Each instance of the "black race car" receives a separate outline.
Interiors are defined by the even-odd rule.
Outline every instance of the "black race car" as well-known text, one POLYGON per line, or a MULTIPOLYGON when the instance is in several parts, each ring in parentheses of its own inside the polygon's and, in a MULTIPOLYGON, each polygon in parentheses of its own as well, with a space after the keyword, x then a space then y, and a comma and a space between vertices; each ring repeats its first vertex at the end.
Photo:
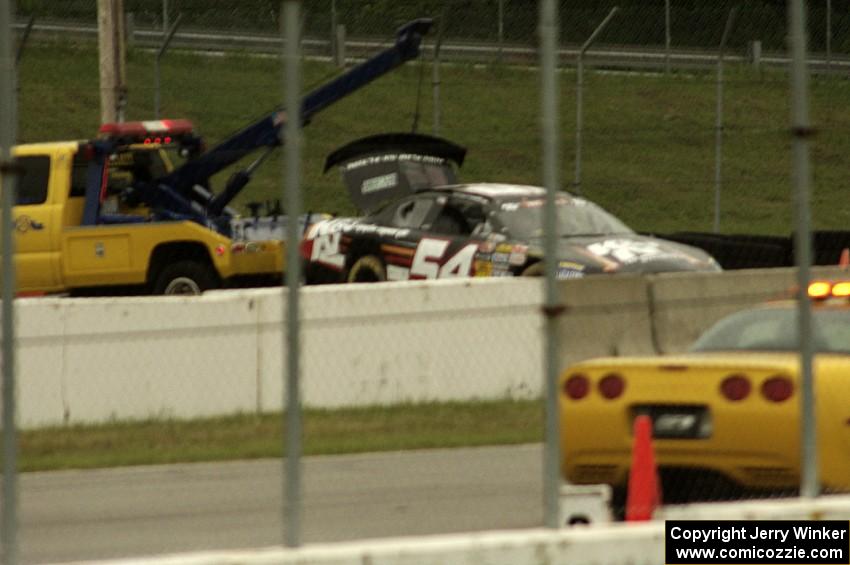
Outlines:
MULTIPOLYGON (((480 276, 542 276, 544 188, 532 186, 488 183, 456 184, 454 165, 461 166, 466 150, 443 139, 414 134, 386 134, 358 140, 336 151, 327 159, 326 170, 338 165, 355 204, 366 213, 363 217, 327 219, 308 227, 301 245, 307 283, 358 282, 480 276)), ((599 273, 694 271, 720 271, 717 261, 700 249, 635 233, 618 219, 590 201, 562 192, 556 199, 559 237, 557 275, 561 280, 599 273)))

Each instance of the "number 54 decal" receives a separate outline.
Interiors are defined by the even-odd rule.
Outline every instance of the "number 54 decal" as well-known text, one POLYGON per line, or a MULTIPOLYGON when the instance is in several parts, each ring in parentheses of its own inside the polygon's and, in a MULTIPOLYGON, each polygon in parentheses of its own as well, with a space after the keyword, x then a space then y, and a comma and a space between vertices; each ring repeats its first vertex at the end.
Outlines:
POLYGON ((454 278, 471 276, 473 260, 479 244, 471 243, 466 245, 449 257, 445 256, 450 240, 423 238, 418 245, 410 269, 410 279, 454 278))

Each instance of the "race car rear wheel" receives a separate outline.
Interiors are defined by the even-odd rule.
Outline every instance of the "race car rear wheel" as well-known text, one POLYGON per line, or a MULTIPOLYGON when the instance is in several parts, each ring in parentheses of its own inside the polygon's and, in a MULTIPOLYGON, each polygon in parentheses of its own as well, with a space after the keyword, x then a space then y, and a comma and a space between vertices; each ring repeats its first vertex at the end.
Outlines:
POLYGON ((537 261, 527 266, 521 271, 521 276, 534 277, 539 277, 544 275, 544 266, 543 261, 537 261))
POLYGON ((377 257, 373 255, 364 255, 356 260, 348 272, 347 281, 351 283, 380 282, 387 280, 386 273, 386 269, 382 261, 377 257))

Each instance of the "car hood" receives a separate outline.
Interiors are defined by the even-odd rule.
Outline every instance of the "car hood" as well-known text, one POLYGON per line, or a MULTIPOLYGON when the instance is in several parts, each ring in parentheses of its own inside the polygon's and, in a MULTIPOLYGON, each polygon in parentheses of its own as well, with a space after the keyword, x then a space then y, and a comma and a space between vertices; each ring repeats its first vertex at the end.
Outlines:
MULTIPOLYGON (((559 271, 572 269, 586 274, 605 273, 654 273, 684 271, 721 271, 718 263, 703 250, 693 247, 662 239, 636 234, 614 234, 598 236, 564 236, 559 239, 558 246, 559 271)), ((537 238, 529 242, 538 254, 542 255, 543 239, 537 238)))

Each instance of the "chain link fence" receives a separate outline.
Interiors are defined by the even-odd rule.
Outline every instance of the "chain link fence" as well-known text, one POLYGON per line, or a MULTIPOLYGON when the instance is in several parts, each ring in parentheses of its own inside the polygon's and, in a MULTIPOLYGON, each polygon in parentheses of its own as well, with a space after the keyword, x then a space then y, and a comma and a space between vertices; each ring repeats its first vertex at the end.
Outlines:
MULTIPOLYGON (((316 0, 304 4, 302 13, 306 37, 332 39, 334 25, 345 25, 348 36, 360 38, 384 38, 387 32, 416 17, 443 17, 444 39, 468 42, 500 42, 537 47, 537 16, 535 8, 522 0, 389 1, 316 0)), ((669 9, 664 1, 641 2, 624 0, 620 2, 560 2, 560 38, 565 45, 581 45, 614 4, 620 8, 621 16, 614 22, 602 43, 615 46, 665 47, 668 16, 671 45, 677 49, 714 49, 719 42, 727 15, 739 3, 729 0, 707 4, 685 0, 669 0, 669 9)), ((195 0, 127 0, 124 7, 139 27, 156 29, 173 22, 177 14, 182 14, 186 28, 276 34, 280 3, 270 0, 251 0, 237 3, 195 0)), ((759 40, 766 51, 783 52, 786 48, 786 16, 784 3, 764 0, 740 4, 736 30, 729 47, 745 50, 748 41, 759 40)), ((842 55, 850 52, 846 31, 850 26, 850 12, 844 3, 820 0, 809 5, 810 50, 817 55, 830 49, 842 55)), ((96 6, 92 0, 74 0, 58 3, 41 0, 18 1, 18 17, 33 17, 50 21, 95 22, 96 6)))
MULTIPOLYGON (((792 267, 793 259, 785 4, 765 1, 741 4, 728 37, 724 75, 718 74, 720 38, 735 3, 671 0, 668 20, 664 2, 561 2, 560 177, 564 188, 598 204, 635 231, 705 248, 725 267, 792 267), (576 65, 577 52, 616 5, 619 9, 586 52, 581 83, 576 65)), ((736 345, 759 353, 681 355, 722 317, 787 294, 794 284, 791 270, 706 276, 698 281, 682 274, 638 276, 615 272, 617 263, 639 265, 660 251, 657 243, 635 244, 618 232, 590 261, 610 274, 564 283, 560 390, 564 475, 579 484, 604 483, 614 487, 614 516, 627 515, 626 483, 634 444, 632 419, 645 413, 655 421, 662 496, 668 502, 747 499, 793 494, 800 479, 798 420, 799 381, 792 354, 766 351, 786 343, 794 316, 755 324, 736 345)), ((325 0, 304 3, 304 89, 310 92, 393 42, 396 28, 416 17, 437 17, 422 59, 406 65, 315 116, 304 130, 304 210, 346 216, 358 213, 336 174, 324 172, 327 155, 352 140, 389 131, 439 134, 469 148, 460 180, 540 185, 541 154, 536 5, 523 0, 427 2, 325 0), (344 39, 345 58, 334 63, 337 39, 344 39)), ((373 285, 359 285, 344 297, 331 285, 304 292, 303 401, 337 415, 353 403, 376 406, 373 423, 350 423, 365 436, 393 425, 391 403, 438 402, 434 416, 416 421, 427 447, 465 446, 464 421, 453 421, 453 400, 536 399, 542 393, 540 291, 527 285, 503 287, 495 282, 472 291, 461 284, 392 286, 392 299, 373 285)), ((67 331, 98 326, 97 305, 81 305, 57 328, 24 327, 24 370, 53 376, 59 363, 62 395, 25 403, 85 406, 84 399, 72 399, 71 375, 90 374, 106 364, 116 373, 98 376, 100 395, 88 402, 117 419, 177 416, 178 405, 190 404, 192 416, 207 417, 234 405, 245 414, 277 414, 282 406, 282 341, 278 302, 267 297, 258 302, 145 306, 108 305, 111 329, 56 346, 67 331), (128 336, 121 312, 132 312, 133 345, 116 354, 110 345, 128 336), (131 412, 140 396, 167 407, 162 413, 131 412), (175 384, 164 390, 154 388, 161 372, 172 373, 175 384)), ((281 104, 279 1, 124 0, 131 19, 127 67, 127 120, 151 119, 158 87, 160 117, 190 117, 211 146, 281 104), (181 15, 175 41, 162 56, 159 80, 154 80, 154 50, 181 15)), ((524 446, 501 460, 505 468, 478 480, 487 457, 479 451, 457 465, 436 457, 398 463, 389 455, 373 467, 360 459, 334 459, 329 474, 318 476, 319 462, 309 463, 306 481, 333 487, 351 480, 351 489, 327 494, 307 485, 305 539, 311 541, 538 525, 537 483, 497 506, 494 493, 535 467, 539 453, 524 446), (416 481, 431 486, 440 514, 430 522, 424 515, 436 507, 406 497, 416 481), (439 477, 462 472, 483 490, 442 489, 439 477), (371 523, 357 514, 364 505, 384 514, 371 523), (462 513, 472 499, 485 499, 476 516, 462 513), (363 501, 365 491, 386 501, 363 501), (317 516, 338 528, 329 533, 317 516)), ((17 1, 19 37, 32 18, 19 66, 20 142, 94 138, 100 123, 95 0, 17 1)), ((819 72, 812 82, 812 115, 815 122, 813 208, 818 264, 834 265, 850 242, 844 232, 850 212, 842 207, 849 118, 844 110, 850 15, 846 4, 817 1, 810 4, 811 65, 819 72)), ((846 443, 845 383, 840 381, 850 364, 843 355, 822 355, 818 410, 827 491, 840 490, 846 443)), ((281 193, 280 154, 266 161, 233 206, 251 216, 254 202, 271 209, 281 193)), ((218 543, 278 544, 279 515, 264 507, 269 524, 259 537, 228 537, 223 524, 218 543)), ((474 443, 518 441, 504 430, 484 428, 474 443)), ((264 496, 275 497, 280 475, 262 476, 264 496)), ((315 412, 306 414, 306 428, 321 426, 315 412)), ((580 273, 580 265, 564 264, 562 275, 580 273)), ((234 491, 223 498, 236 505, 243 495, 234 491)), ((245 512, 259 511, 263 501, 251 500, 245 512)), ((226 181, 213 178, 213 192, 226 181)))

